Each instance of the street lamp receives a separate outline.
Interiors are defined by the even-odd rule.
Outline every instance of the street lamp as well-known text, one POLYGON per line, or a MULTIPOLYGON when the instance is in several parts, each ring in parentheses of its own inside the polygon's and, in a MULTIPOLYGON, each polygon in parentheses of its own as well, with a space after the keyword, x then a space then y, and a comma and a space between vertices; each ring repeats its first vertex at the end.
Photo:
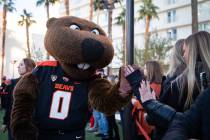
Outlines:
POLYGON ((14 77, 14 66, 17 61, 18 60, 12 60, 11 63, 13 66, 13 79, 14 77))

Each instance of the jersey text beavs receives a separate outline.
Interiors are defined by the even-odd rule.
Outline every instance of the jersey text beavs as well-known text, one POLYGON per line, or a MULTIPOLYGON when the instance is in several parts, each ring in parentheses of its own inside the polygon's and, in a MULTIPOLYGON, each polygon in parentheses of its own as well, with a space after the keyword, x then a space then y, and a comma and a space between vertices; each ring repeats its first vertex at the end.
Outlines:
POLYGON ((38 78, 39 83, 38 88, 39 86, 39 91, 35 109, 33 121, 40 130, 59 130, 61 129, 67 131, 71 131, 84 129, 87 120, 86 115, 87 117, 88 105, 88 80, 84 81, 76 81, 66 75, 57 61, 47 61, 39 64, 32 73, 38 78))

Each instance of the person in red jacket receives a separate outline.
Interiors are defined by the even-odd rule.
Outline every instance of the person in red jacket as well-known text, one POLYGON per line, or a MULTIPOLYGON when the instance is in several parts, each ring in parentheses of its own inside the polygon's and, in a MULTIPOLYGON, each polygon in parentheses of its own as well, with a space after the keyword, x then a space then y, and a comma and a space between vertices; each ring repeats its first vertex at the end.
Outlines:
POLYGON ((145 63, 144 70, 144 74, 146 77, 146 81, 147 79, 150 83, 150 87, 155 91, 157 97, 159 97, 161 90, 162 76, 163 78, 162 70, 160 64, 156 61, 148 61, 145 63))

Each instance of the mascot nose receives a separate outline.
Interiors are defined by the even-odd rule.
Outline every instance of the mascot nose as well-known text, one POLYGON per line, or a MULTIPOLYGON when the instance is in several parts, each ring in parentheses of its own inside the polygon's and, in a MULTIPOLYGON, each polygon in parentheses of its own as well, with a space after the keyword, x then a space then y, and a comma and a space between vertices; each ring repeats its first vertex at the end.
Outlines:
POLYGON ((101 43, 98 41, 94 39, 85 39, 82 43, 82 53, 85 60, 85 62, 93 62, 97 60, 101 57, 102 57, 103 53, 104 53, 104 49, 102 43, 101 43))

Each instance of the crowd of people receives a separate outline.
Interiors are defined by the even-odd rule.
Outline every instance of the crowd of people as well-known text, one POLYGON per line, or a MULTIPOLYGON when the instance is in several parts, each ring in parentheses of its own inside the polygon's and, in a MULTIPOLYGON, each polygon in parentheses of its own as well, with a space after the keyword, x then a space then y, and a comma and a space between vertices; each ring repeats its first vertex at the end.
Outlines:
MULTIPOLYGON (((210 88, 208 87, 210 80, 210 34, 204 31, 200 31, 189 36, 185 39, 181 39, 177 41, 173 48, 170 64, 168 72, 164 76, 160 63, 154 60, 147 61, 143 67, 140 67, 128 65, 120 68, 119 79, 106 77, 103 70, 98 70, 97 73, 111 81, 112 83, 121 82, 121 78, 126 78, 126 82, 128 82, 130 86, 125 88, 130 88, 132 91, 132 95, 129 103, 119 111, 120 113, 124 140, 162 140, 183 140, 192 138, 206 140, 210 139, 210 111, 208 108, 210 101, 210 88)), ((35 62, 31 59, 25 58, 19 63, 18 70, 20 78, 7 80, 6 77, 2 77, 2 83, 0 88, 1 98, 1 108, 5 109, 5 114, 3 120, 3 124, 0 131, 4 132, 8 129, 8 139, 13 140, 10 130, 10 115, 13 101, 12 96, 13 90, 22 75, 32 71, 35 66, 35 62)), ((96 136, 98 136, 105 140, 106 139, 120 140, 119 132, 114 115, 109 116, 92 108, 90 110, 90 125, 87 130, 87 132, 94 132, 96 136)))
POLYGON ((166 78, 162 83, 161 92, 159 97, 156 97, 157 94, 148 81, 143 78, 135 69, 130 66, 125 67, 126 75, 128 80, 131 85, 134 95, 140 95, 140 101, 146 113, 145 116, 147 122, 155 127, 152 136, 148 139, 152 139, 159 140, 157 139, 172 140, 183 140, 192 138, 206 140, 210 138, 210 119, 208 105, 210 100, 209 89, 208 84, 209 86, 210 60, 210 34, 204 31, 200 31, 191 35, 185 39, 178 41, 174 48, 173 58, 171 62, 171 67, 169 73, 166 78))

